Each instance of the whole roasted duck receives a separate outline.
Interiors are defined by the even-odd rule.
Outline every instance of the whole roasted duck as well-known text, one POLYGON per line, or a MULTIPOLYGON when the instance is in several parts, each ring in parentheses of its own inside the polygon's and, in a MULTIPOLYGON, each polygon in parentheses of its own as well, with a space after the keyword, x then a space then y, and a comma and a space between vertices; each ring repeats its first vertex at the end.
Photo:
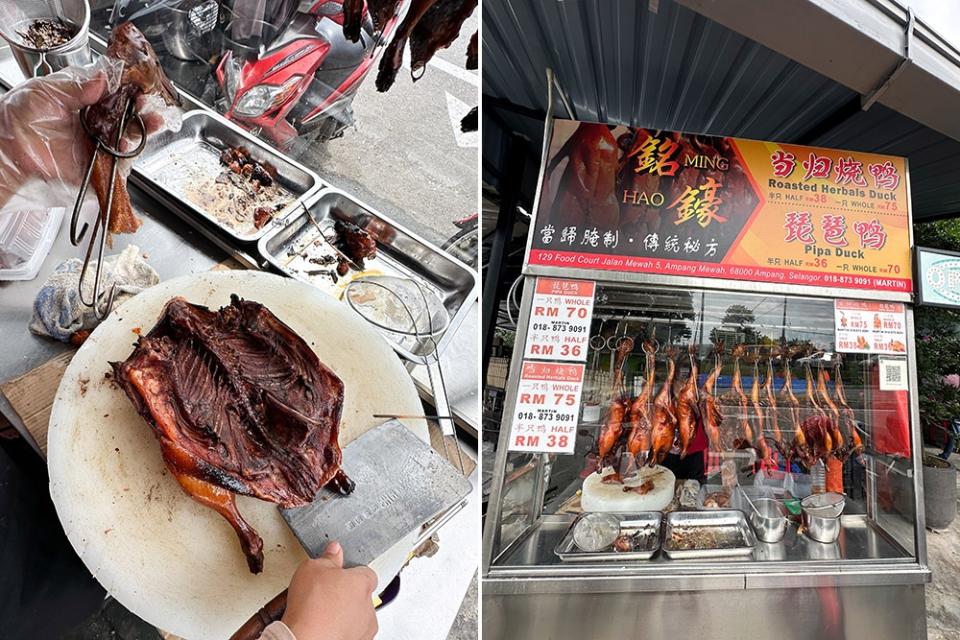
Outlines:
POLYGON ((645 355, 645 383, 640 394, 630 403, 629 416, 631 427, 627 442, 627 449, 633 456, 637 466, 641 466, 647 462, 651 446, 652 420, 652 400, 655 376, 655 360, 656 346, 652 340, 647 339, 641 344, 645 355))
POLYGON ((547 177, 552 180, 559 165, 564 160, 568 161, 559 177, 558 194, 550 213, 550 222, 558 228, 562 226, 594 224, 602 228, 614 229, 619 226, 620 210, 616 195, 615 184, 619 150, 615 139, 606 124, 580 123, 574 133, 557 152, 547 168, 547 177))
POLYGON ((712 450, 716 452, 724 451, 721 433, 723 417, 718 405, 718 400, 715 393, 716 384, 721 372, 721 366, 723 351, 723 341, 717 344, 713 352, 714 366, 705 382, 702 391, 700 413, 702 417, 702 422, 712 450))
POLYGON ((667 357, 667 375, 659 392, 654 400, 651 440, 651 453, 648 464, 654 466, 663 462, 673 445, 676 436, 677 418, 675 401, 673 395, 673 387, 676 370, 675 358, 676 350, 672 347, 668 347, 665 352, 667 357))
POLYGON ((698 422, 700 418, 698 378, 697 347, 691 343, 688 347, 688 355, 690 363, 690 372, 689 376, 678 394, 676 406, 678 439, 681 459, 685 458, 689 447, 695 435, 698 422))
POLYGON ((753 409, 755 424, 754 432, 756 435, 754 443, 759 458, 759 462, 762 467, 769 468, 775 467, 771 449, 765 438, 765 411, 761 403, 759 377, 759 368, 758 364, 760 357, 759 349, 754 359, 753 366, 751 390, 751 405, 753 409))
POLYGON ((633 349, 634 345, 633 338, 625 337, 617 348, 614 364, 615 374, 612 391, 612 398, 607 419, 601 428, 597 443, 598 453, 596 469, 598 473, 602 472, 606 460, 613 451, 622 433, 624 420, 626 416, 628 399, 623 384, 623 366, 627 356, 633 349))
POLYGON ((840 412, 840 422, 847 435, 847 443, 848 456, 851 455, 856 458, 860 456, 863 448, 862 441, 858 432, 856 417, 854 412, 847 402, 844 389, 841 372, 841 361, 838 354, 834 367, 834 388, 840 412))
POLYGON ((781 351, 777 346, 768 351, 766 375, 763 386, 766 406, 770 408, 768 423, 774 439, 774 446, 779 448, 779 446, 782 442, 782 435, 779 424, 779 414, 774 386, 775 369, 772 361, 779 356, 781 351))
MULTIPOLYGON (((463 24, 476 8, 479 0, 413 0, 392 40, 383 53, 376 81, 377 90, 384 92, 391 87, 402 64, 403 52, 409 40, 411 57, 410 64, 412 77, 419 78, 418 72, 422 71, 426 64, 440 48, 446 48, 456 40, 463 24)), ((357 13, 357 20, 344 21, 344 32, 351 38, 355 32, 359 37, 359 26, 354 27, 354 22, 358 23, 361 14, 357 13)), ((380 6, 386 4, 381 0, 371 3, 378 8, 374 13, 374 22, 379 28, 377 14, 389 17, 389 12, 380 6)))
MULTIPOLYGON (((816 398, 815 387, 813 380, 812 370, 809 362, 804 362, 805 383, 806 382, 804 395, 805 401, 804 405, 807 410, 807 415, 802 424, 816 424, 818 429, 823 429, 826 433, 816 445, 822 444, 826 453, 830 453, 832 449, 831 429, 829 425, 829 420, 825 411, 820 405, 816 398), (808 422, 808 418, 815 418, 819 420, 808 422)), ((806 434, 809 440, 810 430, 806 434)))
POLYGON ((821 405, 826 407, 825 412, 830 424, 829 431, 830 433, 831 453, 840 458, 845 459, 844 444, 844 440, 840 430, 840 412, 837 406, 831 398, 826 385, 826 372, 824 367, 819 367, 817 375, 817 393, 820 399, 821 405))
POLYGON ((751 448, 753 444, 753 433, 749 418, 749 403, 748 398, 743 389, 742 382, 740 362, 746 351, 746 345, 741 343, 733 347, 731 354, 734 360, 734 370, 731 390, 736 409, 736 422, 737 432, 734 438, 733 445, 735 449, 751 448))
POLYGON ((341 469, 341 452, 338 441, 344 386, 335 373, 326 367, 300 337, 262 305, 232 296, 230 305, 215 312, 177 297, 168 302, 154 328, 138 340, 135 350, 125 361, 112 363, 115 379, 159 438, 163 459, 187 495, 220 513, 236 530, 251 572, 259 573, 263 566, 263 541, 237 510, 235 494, 249 495, 289 508, 309 504, 324 485, 348 494, 354 486, 341 469))
MULTIPOLYGON (((114 27, 106 52, 107 57, 122 61, 124 65, 120 83, 117 90, 106 95, 84 112, 83 116, 86 127, 103 142, 116 148, 120 124, 125 112, 142 94, 158 94, 169 105, 180 105, 180 100, 177 91, 165 75, 153 49, 141 32, 129 21, 114 27)), ((134 233, 141 223, 132 208, 125 179, 119 176, 115 182, 108 229, 110 233, 134 233)), ((97 153, 92 169, 91 180, 100 204, 102 216, 107 216, 108 199, 114 159, 103 153, 97 153)), ((91 141, 91 153, 95 145, 91 141)))
POLYGON ((800 404, 792 389, 793 384, 791 366, 791 350, 785 350, 782 355, 784 360, 783 365, 783 372, 784 382, 780 392, 780 404, 787 407, 792 432, 789 447, 785 447, 786 451, 780 451, 788 458, 796 456, 800 450, 807 445, 801 424, 800 404))

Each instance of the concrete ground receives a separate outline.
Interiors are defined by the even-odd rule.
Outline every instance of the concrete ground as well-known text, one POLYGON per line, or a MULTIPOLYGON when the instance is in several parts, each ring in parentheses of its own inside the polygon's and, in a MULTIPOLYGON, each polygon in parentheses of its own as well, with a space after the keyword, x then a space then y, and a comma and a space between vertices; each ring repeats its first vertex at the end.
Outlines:
POLYGON ((465 113, 479 103, 480 81, 477 72, 465 70, 466 48, 479 23, 478 10, 462 26, 459 38, 448 48, 438 52, 418 81, 412 82, 407 57, 392 89, 385 93, 378 93, 374 83, 376 68, 370 72, 353 103, 356 124, 337 139, 297 150, 298 158, 328 182, 348 192, 436 244, 441 244, 458 230, 452 222, 478 211, 478 134, 461 134, 459 121, 465 113))
MULTIPOLYGON (((946 531, 927 531, 928 562, 933 574, 933 580, 926 589, 928 640, 954 640, 960 636, 960 518, 957 518, 946 531)), ((960 469, 960 454, 953 454, 950 461, 960 469)), ((927 452, 937 454, 940 450, 927 447, 927 452)))

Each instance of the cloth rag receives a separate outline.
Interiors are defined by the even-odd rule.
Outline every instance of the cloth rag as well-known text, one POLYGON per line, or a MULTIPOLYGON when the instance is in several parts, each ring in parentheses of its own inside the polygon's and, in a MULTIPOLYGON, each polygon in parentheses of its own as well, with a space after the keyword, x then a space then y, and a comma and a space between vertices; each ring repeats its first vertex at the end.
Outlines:
MULTIPOLYGON (((72 335, 81 330, 91 330, 99 323, 93 309, 82 303, 78 289, 82 260, 77 257, 60 264, 45 282, 34 301, 32 318, 29 328, 33 333, 50 337, 63 342, 70 342, 72 335)), ((130 244, 120 254, 104 258, 104 266, 99 294, 101 304, 105 303, 113 284, 117 285, 117 294, 114 304, 114 309, 130 298, 160 281, 158 273, 141 256, 139 247, 130 244)), ((97 262, 90 263, 83 286, 84 299, 92 299, 93 283, 97 262)))

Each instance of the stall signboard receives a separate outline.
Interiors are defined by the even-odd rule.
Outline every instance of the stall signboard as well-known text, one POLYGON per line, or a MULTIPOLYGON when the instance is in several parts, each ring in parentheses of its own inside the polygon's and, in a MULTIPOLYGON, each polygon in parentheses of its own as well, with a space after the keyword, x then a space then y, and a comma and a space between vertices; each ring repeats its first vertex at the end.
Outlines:
POLYGON ((856 300, 836 299, 834 303, 835 313, 835 347, 838 352, 845 353, 893 354, 905 355, 907 337, 905 309, 903 303, 896 303, 856 300))
POLYGON ((576 433, 585 365, 577 363, 553 363, 524 361, 522 365, 508 448, 512 451, 570 454, 574 453, 576 433))
POLYGON ((554 123, 526 264, 539 266, 537 273, 549 273, 552 269, 645 273, 903 293, 912 292, 907 161, 899 157, 768 142, 559 120, 554 123))
POLYGON ((918 304, 960 308, 960 253, 917 247, 916 263, 918 299, 918 304))
POLYGON ((560 361, 585 361, 588 352, 595 288, 595 283, 590 281, 537 278, 530 314, 524 354, 524 358, 560 361))

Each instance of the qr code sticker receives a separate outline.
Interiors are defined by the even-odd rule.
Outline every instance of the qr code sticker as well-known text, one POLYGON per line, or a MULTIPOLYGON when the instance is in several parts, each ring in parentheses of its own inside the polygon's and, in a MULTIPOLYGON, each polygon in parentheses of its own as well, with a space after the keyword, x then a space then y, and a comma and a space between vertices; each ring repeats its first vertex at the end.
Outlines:
POLYGON ((897 390, 905 390, 908 388, 907 381, 907 372, 906 361, 902 360, 880 360, 880 389, 892 391, 897 390))

